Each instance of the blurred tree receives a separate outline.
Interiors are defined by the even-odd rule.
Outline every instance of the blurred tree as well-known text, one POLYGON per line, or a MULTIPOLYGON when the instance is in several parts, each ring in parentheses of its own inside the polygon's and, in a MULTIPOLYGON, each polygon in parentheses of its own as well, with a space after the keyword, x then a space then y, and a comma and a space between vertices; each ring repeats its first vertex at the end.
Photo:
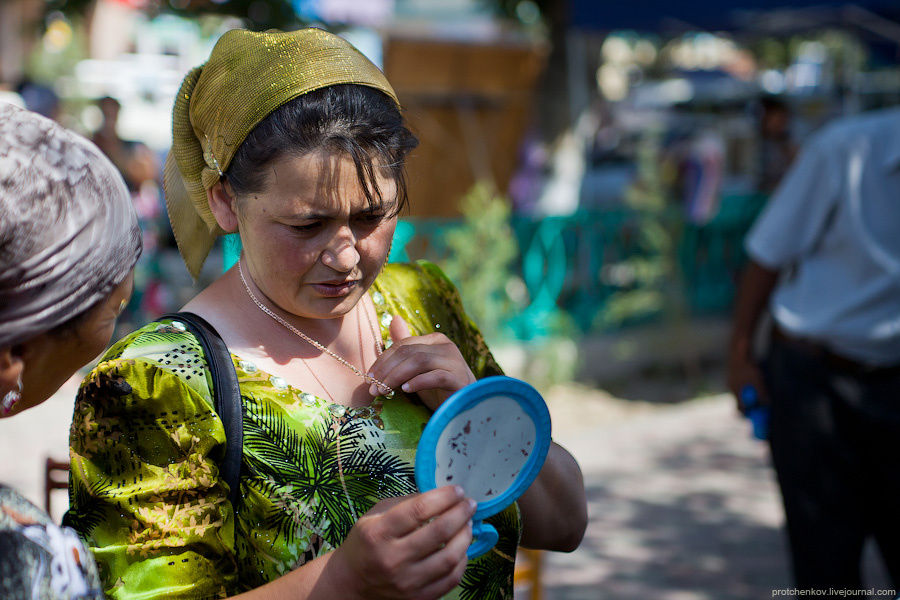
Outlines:
POLYGON ((68 15, 84 15, 90 12, 95 4, 96 0, 48 0, 46 3, 46 11, 48 14, 56 11, 61 11, 68 15))
POLYGON ((56 12, 43 20, 42 43, 35 45, 27 60, 26 71, 31 80, 51 85, 73 72, 77 63, 86 57, 87 40, 85 38, 85 30, 82 26, 83 19, 75 16, 70 20, 56 12))
POLYGON ((599 315, 600 326, 617 326, 665 313, 672 315, 682 312, 683 297, 677 259, 677 242, 680 236, 680 219, 672 217, 672 208, 662 175, 660 142, 662 133, 655 131, 642 135, 637 152, 637 178, 626 193, 625 203, 638 214, 637 229, 637 253, 624 260, 617 266, 623 274, 622 279, 629 283, 611 295, 605 308, 599 315))
POLYGON ((523 285, 514 272, 514 262, 519 252, 516 238, 509 221, 511 212, 509 200, 496 193, 492 186, 484 182, 478 182, 462 200, 460 205, 464 220, 463 225, 447 233, 448 257, 441 264, 442 270, 458 285, 467 312, 479 326, 487 338, 494 338, 500 333, 507 320, 514 314, 516 307, 509 294, 510 287, 523 285))
POLYGON ((637 212, 637 252, 616 266, 627 273, 628 284, 610 296, 604 309, 598 316, 597 324, 601 329, 640 321, 654 317, 660 317, 669 344, 679 349, 684 374, 695 379, 699 374, 699 360, 696 350, 691 346, 690 311, 684 275, 679 258, 679 246, 684 234, 685 224, 684 217, 674 206, 664 178, 660 131, 650 130, 641 137, 638 149, 636 181, 626 193, 626 204, 637 212))
POLYGON ((479 0, 482 4, 493 10, 494 13, 505 18, 516 21, 526 26, 533 26, 545 21, 548 17, 552 18, 551 5, 556 4, 560 0, 479 0))
MULTIPOLYGON (((264 30, 272 28, 285 29, 292 29, 304 24, 297 15, 290 0, 114 0, 148 12, 151 16, 164 12, 191 17, 213 14, 234 16, 245 20, 249 29, 264 30)), ((47 12, 62 11, 67 14, 85 15, 89 13, 97 0, 48 0, 47 5, 47 12)))
POLYGON ((168 0, 168 12, 185 15, 210 14, 219 14, 235 16, 246 20, 249 28, 257 30, 264 30, 272 28, 283 29, 293 29, 305 23, 297 16, 290 0, 227 0, 223 1, 203 0, 168 0))
POLYGON ((516 262, 520 255, 516 236, 510 222, 511 212, 509 199, 496 192, 493 186, 485 182, 478 182, 462 200, 460 204, 464 219, 463 225, 446 232, 447 257, 439 262, 442 268, 459 289, 466 312, 478 326, 491 345, 512 339, 519 339, 518 345, 523 352, 521 368, 530 383, 544 390, 555 383, 571 381, 574 377, 578 363, 577 345, 572 338, 576 328, 564 312, 535 307, 534 298, 530 298, 524 282, 517 272, 516 262), (523 334, 523 328, 532 330, 531 336, 523 334))
POLYGON ((751 50, 759 62, 761 67, 767 69, 785 69, 790 63, 789 51, 787 45, 783 39, 772 37, 764 37, 753 40, 750 44, 751 50))

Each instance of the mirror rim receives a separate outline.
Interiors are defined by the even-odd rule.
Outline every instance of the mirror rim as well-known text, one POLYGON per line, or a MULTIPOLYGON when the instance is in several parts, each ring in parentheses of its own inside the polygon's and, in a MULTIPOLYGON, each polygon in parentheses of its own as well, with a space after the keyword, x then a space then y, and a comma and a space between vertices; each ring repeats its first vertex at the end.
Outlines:
POLYGON ((515 400, 531 418, 535 427, 535 440, 534 449, 511 485, 494 499, 478 503, 473 519, 483 519, 498 513, 518 499, 536 478, 545 460, 551 441, 551 423, 549 411, 540 393, 524 381, 506 376, 492 376, 480 380, 457 391, 441 404, 428 421, 418 444, 415 465, 415 480, 420 493, 435 488, 436 452, 438 442, 445 427, 458 415, 495 396, 504 396, 515 400))

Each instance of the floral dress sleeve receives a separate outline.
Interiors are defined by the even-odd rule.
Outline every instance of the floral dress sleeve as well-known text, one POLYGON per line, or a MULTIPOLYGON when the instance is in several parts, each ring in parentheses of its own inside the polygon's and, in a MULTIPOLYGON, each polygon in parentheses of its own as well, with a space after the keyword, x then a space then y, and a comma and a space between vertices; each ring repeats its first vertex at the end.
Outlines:
POLYGON ((95 555, 105 593, 112 598, 224 598, 236 577, 234 554, 234 514, 227 499, 228 487, 219 477, 218 466, 223 457, 225 433, 213 407, 205 360, 198 343, 191 335, 166 323, 154 323, 126 337, 107 352, 102 362, 84 379, 77 398, 71 432, 70 509, 63 522, 79 532, 95 555))

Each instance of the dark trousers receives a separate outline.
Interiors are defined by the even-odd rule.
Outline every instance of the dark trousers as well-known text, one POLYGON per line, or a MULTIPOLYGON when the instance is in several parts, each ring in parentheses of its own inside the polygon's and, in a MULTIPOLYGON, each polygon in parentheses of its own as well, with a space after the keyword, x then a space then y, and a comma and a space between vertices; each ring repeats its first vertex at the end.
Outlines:
POLYGON ((867 537, 874 536, 895 588, 900 587, 900 369, 867 372, 836 364, 822 354, 784 340, 774 339, 764 366, 766 382, 772 398, 770 441, 773 460, 784 503, 794 574, 798 588, 862 589, 860 570, 863 545, 867 537))

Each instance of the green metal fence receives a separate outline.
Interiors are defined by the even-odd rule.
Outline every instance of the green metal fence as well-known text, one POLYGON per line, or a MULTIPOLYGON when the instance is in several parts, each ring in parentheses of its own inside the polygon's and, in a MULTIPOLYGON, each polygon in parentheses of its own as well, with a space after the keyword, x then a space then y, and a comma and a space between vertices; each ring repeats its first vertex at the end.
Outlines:
MULTIPOLYGON (((561 312, 583 333, 611 326, 602 317, 610 298, 615 294, 634 289, 643 283, 633 272, 636 259, 654 260, 654 248, 648 248, 641 234, 649 219, 664 220, 665 230, 677 232, 675 264, 680 285, 669 294, 683 294, 683 298, 668 297, 667 302, 683 301, 691 314, 724 314, 731 310, 738 275, 745 261, 743 239, 765 202, 764 195, 724 197, 719 215, 704 225, 683 224, 681 212, 673 211, 662 217, 623 208, 536 220, 516 217, 511 223, 520 251, 520 260, 512 267, 526 285, 529 302, 501 328, 518 338, 529 338, 549 333, 544 325, 561 312)), ((392 261, 426 258, 440 264, 448 260, 447 233, 464 225, 463 221, 442 219, 408 219, 401 222, 395 239, 392 261)))

